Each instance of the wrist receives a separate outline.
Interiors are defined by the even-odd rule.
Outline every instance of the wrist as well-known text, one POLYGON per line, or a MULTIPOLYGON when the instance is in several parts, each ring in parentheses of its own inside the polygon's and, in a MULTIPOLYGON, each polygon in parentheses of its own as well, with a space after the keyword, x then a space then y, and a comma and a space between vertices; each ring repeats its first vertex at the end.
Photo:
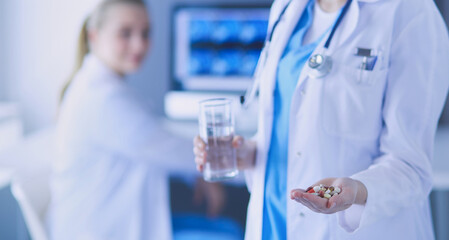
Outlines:
POLYGON ((366 186, 361 182, 357 180, 353 180, 356 182, 357 186, 357 191, 355 200, 354 204, 363 205, 365 205, 367 200, 367 194, 368 194, 366 186))

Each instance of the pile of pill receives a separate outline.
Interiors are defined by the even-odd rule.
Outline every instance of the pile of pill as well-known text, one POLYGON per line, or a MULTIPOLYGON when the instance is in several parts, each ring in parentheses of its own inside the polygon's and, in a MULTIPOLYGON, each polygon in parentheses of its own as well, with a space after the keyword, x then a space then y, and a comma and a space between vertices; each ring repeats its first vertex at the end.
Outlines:
POLYGON ((338 187, 331 186, 329 187, 322 184, 318 185, 320 186, 309 187, 306 191, 308 193, 319 196, 322 198, 324 198, 328 199, 339 194, 341 191, 342 190, 338 187))

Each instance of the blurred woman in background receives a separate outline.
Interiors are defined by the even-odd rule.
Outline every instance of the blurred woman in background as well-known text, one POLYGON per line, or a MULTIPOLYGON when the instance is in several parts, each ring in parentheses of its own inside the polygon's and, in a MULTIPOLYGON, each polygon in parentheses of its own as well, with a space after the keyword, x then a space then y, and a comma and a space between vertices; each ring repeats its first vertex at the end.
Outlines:
POLYGON ((187 172, 190 168, 194 173, 194 167, 189 160, 192 156, 190 144, 168 134, 146 109, 136 100, 135 95, 128 87, 125 81, 125 76, 139 69, 149 48, 150 25, 147 11, 143 0, 106 0, 101 3, 84 23, 79 42, 78 62, 73 76, 63 90, 57 129, 58 159, 55 163, 51 186, 52 200, 49 211, 48 224, 51 239, 171 239, 171 224, 166 170, 187 172))

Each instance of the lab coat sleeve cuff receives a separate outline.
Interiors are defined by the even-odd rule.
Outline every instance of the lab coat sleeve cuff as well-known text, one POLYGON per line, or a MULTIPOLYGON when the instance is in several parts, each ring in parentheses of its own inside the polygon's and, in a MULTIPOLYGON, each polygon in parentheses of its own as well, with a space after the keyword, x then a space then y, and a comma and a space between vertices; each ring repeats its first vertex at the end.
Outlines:
POLYGON ((353 232, 359 228, 361 219, 362 216, 365 208, 365 206, 357 205, 352 205, 352 206, 345 210, 337 213, 338 219, 338 223, 342 228, 348 232, 353 232))
POLYGON ((338 224, 344 229, 348 232, 354 232, 361 228, 371 224, 380 218, 376 212, 376 206, 374 203, 375 200, 374 197, 381 193, 377 192, 380 190, 376 187, 376 182, 379 179, 376 179, 368 173, 363 171, 354 175, 350 177, 363 183, 367 189, 368 194, 366 204, 362 206, 363 205, 353 205, 349 208, 343 211, 337 213, 338 219, 338 224))

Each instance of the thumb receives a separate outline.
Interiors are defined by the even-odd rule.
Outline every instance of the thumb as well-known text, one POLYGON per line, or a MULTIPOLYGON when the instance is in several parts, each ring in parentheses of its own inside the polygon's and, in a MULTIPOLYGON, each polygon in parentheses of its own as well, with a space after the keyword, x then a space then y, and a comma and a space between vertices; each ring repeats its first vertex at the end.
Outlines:
POLYGON ((233 147, 236 148, 240 148, 244 143, 244 138, 241 136, 235 136, 232 142, 233 147))

